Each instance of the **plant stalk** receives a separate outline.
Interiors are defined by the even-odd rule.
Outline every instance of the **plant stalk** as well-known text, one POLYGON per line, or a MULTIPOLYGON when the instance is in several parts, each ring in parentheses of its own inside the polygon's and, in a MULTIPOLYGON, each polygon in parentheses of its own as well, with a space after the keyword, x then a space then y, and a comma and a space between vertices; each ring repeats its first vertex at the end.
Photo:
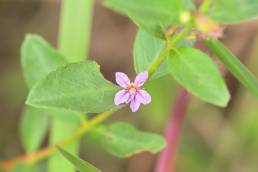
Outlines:
POLYGON ((147 70, 149 74, 150 77, 158 67, 164 62, 168 55, 170 51, 176 47, 177 43, 178 43, 183 40, 186 35, 190 32, 192 31, 193 25, 191 22, 190 24, 185 27, 173 40, 169 40, 169 37, 166 44, 166 45, 161 52, 154 63, 150 66, 147 70))
POLYGON ((174 172, 176 168, 176 163, 178 147, 183 126, 184 119, 187 108, 189 101, 189 94, 185 89, 181 88, 178 91, 176 100, 169 122, 165 131, 165 138, 167 143, 167 147, 161 152, 158 158, 155 172, 174 172))

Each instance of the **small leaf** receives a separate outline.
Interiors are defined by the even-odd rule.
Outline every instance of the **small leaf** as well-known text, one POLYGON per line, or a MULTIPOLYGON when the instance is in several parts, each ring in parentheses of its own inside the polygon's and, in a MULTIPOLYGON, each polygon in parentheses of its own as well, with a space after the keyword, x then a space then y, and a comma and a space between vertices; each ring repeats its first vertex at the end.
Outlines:
POLYGON ((76 169, 80 171, 81 172, 101 172, 101 171, 89 163, 71 154, 60 147, 57 147, 58 151, 71 163, 76 167, 76 169))
POLYGON ((200 98, 205 101, 222 107, 226 106, 230 98, 230 96, 225 83, 220 74, 216 66, 208 56, 200 51, 196 49, 191 48, 187 47, 182 47, 170 54, 170 56, 168 60, 169 64, 169 68, 171 73, 177 81, 185 87, 189 91, 194 95, 200 98))
POLYGON ((107 128, 100 127, 95 130, 96 131, 103 135, 103 138, 101 138, 102 143, 105 150, 114 155, 120 157, 128 157, 141 152, 149 151, 153 153, 157 153, 158 152, 164 148, 166 144, 164 139, 160 136, 156 134, 139 131, 129 124, 120 122, 121 123, 116 123, 107 128))
POLYGON ((213 51, 222 62, 225 66, 241 83, 254 95, 258 98, 258 81, 254 75, 254 74, 249 71, 249 69, 242 64, 237 57, 235 57, 233 53, 231 53, 219 40, 209 38, 205 40, 206 45, 213 51))
MULTIPOLYGON (((147 33, 142 30, 139 30, 136 36, 136 39, 134 45, 134 52, 133 50, 134 56, 134 67, 136 72, 139 73, 143 71, 146 71, 151 65, 158 57, 160 53, 165 46, 165 41, 155 37, 147 33)), ((167 62, 165 62, 156 70, 152 77, 153 78, 157 78, 169 73, 168 69, 167 62)))
POLYGON ((234 23, 238 23, 258 18, 258 1, 256 0, 214 0, 213 3, 211 10, 209 12, 210 17, 214 19, 216 21, 227 24, 234 23))
POLYGON ((24 112, 23 112, 21 121, 20 125, 21 139, 22 143, 25 148, 27 152, 32 152, 38 149, 46 135, 46 134, 48 127, 48 117, 45 113, 45 111, 31 107, 26 107, 24 112))
POLYGON ((164 38, 164 32, 170 24, 178 24, 179 22, 179 16, 181 12, 185 11, 184 3, 182 1, 174 0, 151 0, 153 1, 147 0, 106 0, 105 3, 106 5, 114 10, 126 15, 132 19, 140 28, 157 36, 164 38))
POLYGON ((30 93, 26 103, 33 106, 43 108, 56 108, 65 109, 78 112, 85 113, 96 113, 105 111, 115 107, 113 100, 115 94, 119 89, 119 87, 108 81, 103 76, 100 72, 98 67, 96 63, 91 61, 86 61, 84 62, 76 63, 72 63, 65 66, 61 67, 47 75, 45 78, 33 87, 30 93))
POLYGON ((28 86, 30 88, 37 82, 41 80, 44 77, 51 71, 55 69, 59 66, 63 65, 67 63, 64 57, 60 54, 53 48, 42 38, 36 35, 27 35, 22 45, 21 52, 21 56, 23 71, 24 76, 28 86))

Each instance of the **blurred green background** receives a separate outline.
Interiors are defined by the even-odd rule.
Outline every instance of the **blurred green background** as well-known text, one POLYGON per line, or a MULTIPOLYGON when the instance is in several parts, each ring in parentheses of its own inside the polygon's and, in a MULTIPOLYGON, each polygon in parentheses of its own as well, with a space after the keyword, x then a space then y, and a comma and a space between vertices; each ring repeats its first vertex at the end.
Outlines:
MULTIPOLYGON (((202 102, 191 96, 191 103, 187 113, 177 164, 177 172, 258 172, 258 100, 250 94, 218 63, 224 74, 232 94, 232 100, 227 108, 221 109, 202 102)), ((0 7, 0 131, 0 160, 8 159, 24 153, 20 140, 19 131, 19 121, 27 91, 22 75, 20 61, 20 47, 26 33, 36 33, 41 35, 55 46, 56 42, 59 22, 60 0, 0 0, 0 7)), ((90 59, 96 60, 101 66, 101 70, 108 79, 114 81, 114 72, 119 71, 127 73, 132 77, 134 76, 132 54, 133 43, 136 31, 136 26, 126 18, 111 11, 102 6, 99 0, 95 2, 90 48, 90 59)), ((144 107, 137 113, 131 113, 128 108, 118 112, 109 120, 124 121, 130 121, 138 128, 162 134, 172 110, 176 90, 179 86, 169 76, 150 83, 146 86, 153 98, 151 105, 144 107)), ((85 136, 81 143, 81 157, 87 160, 106 172, 152 172, 155 166, 156 155, 152 155, 148 153, 142 153, 127 159, 119 159, 107 154, 89 137, 85 136)), ((244 63, 258 76, 258 52, 257 21, 227 27, 223 39, 226 44, 240 59, 244 63)), ((46 146, 47 139, 45 143, 42 147, 46 146)))

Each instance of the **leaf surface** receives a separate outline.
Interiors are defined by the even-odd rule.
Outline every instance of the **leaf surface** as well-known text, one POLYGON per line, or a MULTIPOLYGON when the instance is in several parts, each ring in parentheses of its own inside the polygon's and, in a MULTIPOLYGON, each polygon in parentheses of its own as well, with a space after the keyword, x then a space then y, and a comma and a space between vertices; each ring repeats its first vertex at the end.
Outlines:
POLYGON ((227 87, 218 70, 216 66, 213 62, 209 57, 209 56, 202 52, 196 49, 188 47, 183 47, 171 52, 170 56, 168 60, 169 64, 169 69, 174 78, 190 92, 194 95, 205 101, 213 104, 218 106, 222 106, 222 107, 226 106, 230 98, 230 95, 227 89, 227 87))
POLYGON ((72 63, 65 66, 59 68, 48 75, 32 89, 30 93, 26 103, 33 106, 43 108, 57 108, 69 110, 77 112, 86 113, 97 113, 105 111, 116 107, 113 101, 115 94, 120 88, 104 78, 100 72, 97 63, 90 61, 86 61, 84 62, 76 63, 72 63))
POLYGON ((149 133, 137 130, 135 127, 127 123, 124 123, 121 122, 113 124, 107 128, 103 128, 97 129, 97 133, 98 132, 103 136, 101 139, 104 149, 108 152, 116 156, 121 157, 128 157, 133 155, 139 153, 147 151, 154 153, 158 152, 164 148, 166 144, 164 139, 160 136, 156 134, 152 133, 149 133))

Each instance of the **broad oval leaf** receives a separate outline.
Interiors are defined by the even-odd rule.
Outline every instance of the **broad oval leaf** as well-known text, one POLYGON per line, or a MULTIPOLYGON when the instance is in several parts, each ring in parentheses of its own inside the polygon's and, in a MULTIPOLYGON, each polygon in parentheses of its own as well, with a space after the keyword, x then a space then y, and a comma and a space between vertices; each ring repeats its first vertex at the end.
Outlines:
MULTIPOLYGON (((165 41, 155 37, 149 34, 142 30, 139 30, 136 36, 133 53, 134 55, 134 67, 136 72, 139 73, 143 71, 146 71, 151 65, 158 57, 160 53, 165 46, 165 41)), ((153 78, 157 78, 162 76, 168 73, 169 72, 168 70, 167 61, 161 65, 154 73, 152 77, 153 78)))
POLYGON ((22 115, 22 119, 20 121, 20 128, 21 140, 23 145, 27 152, 32 152, 38 149, 46 135, 46 133, 48 129, 48 117, 43 110, 31 107, 26 107, 22 115))
POLYGON ((31 35, 27 35, 23 43, 22 42, 21 54, 21 58, 23 70, 23 74, 27 84, 30 89, 34 84, 42 79, 50 72, 58 67, 67 63, 64 57, 60 54, 53 48, 42 38, 39 36, 29 34, 31 35))
POLYGON ((65 66, 61 67, 47 75, 44 79, 35 85, 32 89, 29 95, 26 103, 33 106, 43 108, 57 108, 70 110, 83 113, 97 113, 105 111, 115 107, 113 100, 115 94, 119 89, 119 87, 105 79, 99 70, 97 63, 90 61, 86 61, 84 62, 76 63, 72 63, 65 66))
POLYGON ((71 163, 76 167, 76 169, 80 171, 81 172, 101 172, 101 171, 91 164, 71 154, 62 148, 61 147, 57 147, 58 151, 71 163))
POLYGON ((176 50, 174 50, 170 55, 168 60, 169 64, 169 69, 171 73, 177 81, 181 84, 189 91, 194 95, 205 101, 213 104, 218 106, 222 106, 222 107, 226 106, 230 98, 230 96, 225 83, 220 74, 216 66, 208 56, 199 50, 188 47, 183 47, 176 50))
POLYGON ((258 1, 256 0, 214 0, 213 3, 211 10, 209 12, 209 16, 215 20, 216 21, 227 24, 234 23, 238 23, 258 18, 258 1))
MULTIPOLYGON (((60 54, 44 39, 37 35, 33 35, 29 34, 26 37, 22 45, 21 53, 21 57, 23 70, 23 74, 26 81, 28 87, 30 88, 36 83, 41 80, 49 73, 59 67, 67 63, 64 57, 60 54)), ((31 121, 31 126, 38 125, 32 123, 35 122, 40 121, 43 117, 41 115, 52 115, 53 116, 65 120, 76 122, 83 116, 80 114, 73 112, 62 110, 48 109, 50 110, 36 109, 33 112, 41 114, 39 115, 34 115, 31 121), (34 119, 38 116, 38 120, 34 119)), ((29 121, 29 119, 26 120, 29 121)), ((30 122, 25 122, 28 123, 30 122)))
POLYGON ((128 157, 138 153, 148 151, 153 153, 157 153, 158 152, 164 148, 166 144, 165 140, 160 136, 156 134, 152 133, 143 132, 138 130, 131 125, 127 123, 124 123, 121 122, 113 124, 110 127, 106 128, 101 127, 96 129, 103 137, 101 139, 104 149, 108 152, 118 157, 128 157))
POLYGON ((173 0, 118 0, 106 0, 105 3, 106 5, 114 10, 126 15, 132 19, 140 28, 145 30, 159 37, 165 38, 164 37, 164 32, 170 24, 178 24, 179 22, 180 14, 186 10, 183 1, 173 0))

